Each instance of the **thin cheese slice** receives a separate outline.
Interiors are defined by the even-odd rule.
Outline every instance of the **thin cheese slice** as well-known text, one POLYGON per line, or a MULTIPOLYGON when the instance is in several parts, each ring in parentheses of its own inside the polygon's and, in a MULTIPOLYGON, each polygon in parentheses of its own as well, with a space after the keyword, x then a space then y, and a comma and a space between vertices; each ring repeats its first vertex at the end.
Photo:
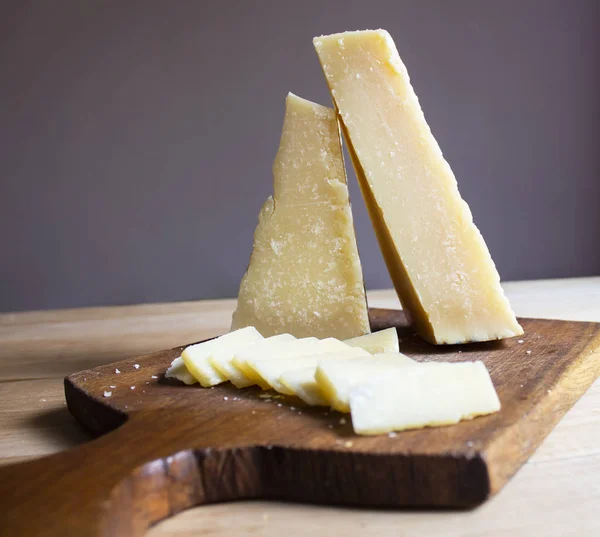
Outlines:
POLYGON ((332 408, 341 412, 350 412, 349 399, 351 390, 362 383, 382 380, 396 368, 404 369, 418 365, 416 361, 400 353, 386 353, 367 358, 349 360, 343 363, 337 362, 323 362, 318 365, 314 377, 321 394, 332 408))
POLYGON ((305 338, 296 341, 292 344, 285 345, 278 349, 271 349, 270 357, 265 353, 248 352, 245 357, 244 369, 244 373, 255 381, 260 386, 264 389, 268 389, 272 388, 282 393, 286 393, 286 388, 277 381, 283 370, 275 376, 275 369, 264 369, 268 364, 285 360, 289 366, 291 360, 295 360, 305 356, 316 356, 336 352, 345 352, 353 348, 334 338, 327 338, 323 340, 312 338, 305 338))
POLYGON ((374 333, 345 340, 344 343, 356 347, 360 347, 372 354, 399 352, 399 341, 396 329, 392 327, 374 333))
POLYGON ((350 351, 335 353, 329 355, 317 356, 315 360, 306 367, 296 369, 297 365, 292 369, 286 370, 279 378, 279 383, 289 390, 286 393, 297 396, 306 403, 313 406, 329 406, 329 400, 321 391, 315 379, 315 374, 318 364, 335 361, 346 361, 350 359, 362 358, 373 359, 371 355, 366 350, 356 347, 350 351))
POLYGON ((232 355, 238 350, 249 346, 258 341, 264 338, 254 327, 247 327, 224 335, 218 338, 205 342, 187 347, 182 353, 182 358, 188 370, 200 383, 203 387, 209 387, 223 382, 227 380, 221 373, 210 364, 210 358, 216 353, 222 353, 232 355))
POLYGON ((252 324, 265 336, 289 332, 299 338, 310 336, 345 339, 370 332, 362 271, 356 243, 337 120, 333 110, 289 94, 286 100, 286 110, 280 146, 273 166, 274 194, 261 209, 249 266, 241 282, 236 310, 233 315, 231 330, 252 324))
POLYGON ((318 364, 324 362, 353 359, 366 356, 372 358, 370 354, 362 349, 348 347, 342 351, 323 352, 319 353, 318 351, 301 356, 283 359, 270 359, 257 360, 253 362, 252 367, 265 383, 278 392, 288 395, 296 395, 295 387, 290 387, 280 379, 288 372, 300 369, 312 368, 314 377, 314 372, 318 364))
POLYGON ((487 369, 482 362, 465 362, 463 363, 426 363, 400 370, 390 370, 385 378, 373 382, 363 383, 354 388, 350 394, 350 410, 354 429, 357 434, 379 434, 416 428, 455 424, 462 420, 496 412, 500 409, 500 403, 487 369))
POLYGON ((187 385, 192 385, 198 382, 198 381, 194 376, 190 374, 181 356, 173 360, 170 367, 166 370, 165 377, 168 378, 173 378, 182 382, 187 385))
MULTIPOLYGON (((210 359, 210 363, 229 381, 237 388, 244 388, 256 384, 257 378, 253 370, 245 366, 245 362, 249 357, 258 356, 270 356, 272 352, 279 352, 283 349, 287 349, 292 341, 296 341, 296 338, 290 334, 279 334, 275 336, 268 337, 238 351, 232 356, 214 356, 210 359), (242 368, 235 364, 240 364, 242 368)), ((317 337, 311 339, 317 342, 317 337)))
POLYGON ((314 38, 314 44, 343 127, 363 195, 390 274, 404 309, 408 312, 416 330, 427 341, 437 344, 447 344, 491 340, 512 337, 523 333, 500 285, 499 276, 482 236, 474 224, 470 210, 459 194, 456 180, 426 122, 405 67, 389 34, 383 30, 344 33, 314 38))

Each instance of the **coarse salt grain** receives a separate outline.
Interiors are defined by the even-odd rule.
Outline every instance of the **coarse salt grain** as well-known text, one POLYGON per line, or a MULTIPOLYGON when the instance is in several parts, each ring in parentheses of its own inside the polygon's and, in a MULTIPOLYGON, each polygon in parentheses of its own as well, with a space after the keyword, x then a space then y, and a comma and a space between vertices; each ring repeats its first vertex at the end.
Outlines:
POLYGON ((340 417, 339 423, 343 425, 347 423, 347 421, 343 416, 341 419, 340 417))
POLYGON ((527 354, 531 354, 533 352, 531 350, 527 350, 526 352, 527 354))
POLYGON ((135 364, 132 366, 136 369, 139 369, 140 367, 140 365, 139 364, 135 364))
POLYGON ((154 379, 158 379, 158 376, 154 375, 153 374, 151 378, 154 379))
POLYGON ((118 374, 122 373, 121 372, 119 369, 115 369, 115 373, 118 374))
POLYGON ((130 389, 133 390, 135 389, 135 386, 131 386, 130 389))
POLYGON ((229 398, 226 396, 224 396, 223 399, 227 401, 229 398))
POLYGON ((110 385, 110 388, 115 389, 116 387, 116 385, 110 385))
POLYGON ((105 398, 111 397, 112 396, 112 392, 110 391, 104 391, 104 394, 103 394, 105 398))
POLYGON ((388 435, 388 437, 393 438, 397 437, 397 433, 395 432, 389 432, 388 435))
POLYGON ((524 343, 524 340, 520 339, 521 340, 518 340, 519 345, 520 344, 524 343))

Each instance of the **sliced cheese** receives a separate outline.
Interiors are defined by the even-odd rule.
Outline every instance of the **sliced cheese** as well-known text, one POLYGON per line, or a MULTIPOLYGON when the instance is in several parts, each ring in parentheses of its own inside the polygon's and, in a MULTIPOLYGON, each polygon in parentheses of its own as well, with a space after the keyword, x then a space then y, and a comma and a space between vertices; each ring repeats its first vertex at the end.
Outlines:
POLYGON ((275 374, 278 369, 272 368, 268 365, 282 360, 288 363, 283 366, 288 367, 295 360, 307 356, 317 356, 335 352, 345 352, 353 348, 336 339, 330 338, 322 340, 311 338, 297 340, 292 344, 285 344, 280 347, 270 349, 270 354, 253 352, 240 353, 244 359, 242 371, 264 389, 272 388, 283 393, 287 393, 286 388, 278 382, 279 377, 283 371, 275 374))
POLYGON ((182 358, 189 372, 199 381, 202 386, 207 387, 221 383, 227 380, 218 370, 211 365, 210 360, 213 355, 218 354, 229 355, 233 356, 239 349, 247 347, 264 338, 254 327, 245 327, 245 328, 234 331, 212 340, 187 347, 182 353, 182 358))
POLYGON ((482 362, 466 362, 462 363, 426 363, 400 370, 390 370, 386 377, 373 382, 362 383, 351 390, 349 402, 354 430, 358 434, 379 434, 407 429, 454 424, 462 420, 495 412, 500 409, 500 403, 486 367, 482 362))
POLYGON ((396 368, 404 369, 418 365, 416 361, 400 353, 386 353, 367 358, 352 359, 344 362, 324 362, 319 364, 314 375, 315 380, 321 395, 333 409, 343 412, 350 412, 349 399, 351 390, 362 383, 383 381, 388 374, 396 368))
POLYGON ((290 334, 281 334, 269 337, 258 341, 251 345, 240 350, 233 355, 229 354, 214 354, 209 361, 224 377, 238 388, 244 388, 255 384, 256 382, 245 374, 243 370, 238 367, 234 364, 234 360, 242 353, 253 353, 256 355, 269 355, 269 348, 278 348, 282 344, 286 344, 296 340, 296 338, 290 334))
POLYGON ((429 342, 440 344, 493 340, 519 335, 523 332, 500 285, 499 276, 482 236, 474 224, 467 204, 461 199, 454 176, 427 124, 403 63, 389 34, 383 30, 344 33, 314 38, 314 44, 343 127, 364 198, 395 288, 418 333, 429 342))
POLYGON ((358 348, 347 347, 346 349, 340 351, 324 352, 319 353, 318 350, 309 354, 283 359, 267 359, 257 360, 253 362, 252 367, 265 383, 278 392, 289 395, 297 395, 296 386, 291 386, 281 380, 287 373, 299 369, 312 368, 312 377, 314 380, 314 373, 318 364, 326 362, 353 359, 360 357, 367 357, 372 358, 370 354, 362 349, 358 348))
POLYGON ((318 364, 335 361, 346 361, 350 359, 362 358, 373 359, 371 355, 365 350, 358 347, 348 351, 319 356, 310 363, 305 364, 307 367, 297 368, 300 364, 295 364, 294 367, 283 372, 279 378, 279 383, 285 387, 288 391, 284 393, 296 396, 308 404, 314 406, 329 406, 329 400, 321 391, 315 379, 315 374, 318 364))
POLYGON ((231 364, 238 369, 252 384, 256 384, 265 389, 269 389, 270 385, 263 380, 255 371, 252 366, 253 362, 261 359, 282 358, 286 358, 308 352, 311 352, 314 348, 315 343, 319 341, 317 338, 305 338, 298 340, 289 334, 281 334, 264 339, 266 340, 250 347, 244 349, 240 349, 234 356, 231 364))
POLYGON ((345 340, 344 343, 356 347, 360 347, 372 354, 395 352, 399 352, 399 341, 396 329, 392 327, 374 333, 345 340))
POLYGON ((265 336, 289 332, 299 338, 310 336, 348 338, 370 332, 362 271, 356 243, 337 120, 333 110, 289 94, 286 100, 286 110, 280 146, 273 166, 274 194, 261 209, 249 266, 241 282, 236 310, 233 315, 231 330, 252 324, 265 336))
POLYGON ((170 367, 166 370, 165 377, 168 378, 173 378, 182 382, 187 385, 192 385, 198 382, 198 381, 194 376, 190 374, 181 356, 173 360, 170 367))

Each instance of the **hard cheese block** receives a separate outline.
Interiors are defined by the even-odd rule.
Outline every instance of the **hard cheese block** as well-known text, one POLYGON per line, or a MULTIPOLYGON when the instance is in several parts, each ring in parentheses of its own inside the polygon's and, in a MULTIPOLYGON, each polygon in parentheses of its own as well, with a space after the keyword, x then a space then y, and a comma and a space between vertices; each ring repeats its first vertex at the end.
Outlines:
POLYGON ((198 382, 198 381, 188 370, 181 356, 172 361, 170 368, 169 366, 164 376, 167 378, 173 378, 182 382, 188 385, 192 385, 198 382))
POLYGON ((222 353, 233 356, 237 350, 247 347, 264 338, 254 327, 245 327, 209 341, 187 347, 182 353, 182 358, 188 371, 199 381, 202 386, 209 387, 218 384, 227 380, 220 372, 211 365, 210 358, 216 353, 222 353))
POLYGON ((377 434, 414 428, 455 424, 462 420, 495 412, 500 409, 500 403, 488 372, 483 362, 447 363, 432 363, 420 364, 400 370, 391 370, 384 378, 380 378, 375 382, 360 383, 350 391, 349 401, 354 430, 359 434, 377 434))
POLYGON ((392 352, 399 352, 399 341, 396 329, 392 327, 370 334, 349 339, 343 342, 349 345, 362 348, 372 354, 376 354, 392 352))
POLYGON ((401 301, 419 334, 430 342, 438 344, 493 340, 523 334, 500 284, 499 277, 483 238, 474 224, 470 210, 459 194, 456 180, 426 122, 405 67, 389 34, 383 30, 351 32, 315 38, 314 44, 336 107, 340 116, 362 192, 389 271, 401 301))
POLYGON ((314 377, 320 392, 332 408, 341 412, 350 412, 349 399, 351 390, 362 383, 369 382, 376 383, 382 381, 396 368, 402 368, 401 374, 406 367, 419 365, 416 361, 400 353, 386 353, 367 358, 354 359, 344 362, 323 362, 318 365, 314 377))
POLYGON ((299 338, 308 336, 346 338, 362 335, 370 331, 362 272, 356 244, 338 125, 334 111, 291 94, 286 98, 286 110, 280 146, 273 166, 274 194, 262 207, 254 237, 254 245, 249 265, 240 285, 237 308, 233 315, 232 330, 252 324, 265 336, 288 332, 299 338))

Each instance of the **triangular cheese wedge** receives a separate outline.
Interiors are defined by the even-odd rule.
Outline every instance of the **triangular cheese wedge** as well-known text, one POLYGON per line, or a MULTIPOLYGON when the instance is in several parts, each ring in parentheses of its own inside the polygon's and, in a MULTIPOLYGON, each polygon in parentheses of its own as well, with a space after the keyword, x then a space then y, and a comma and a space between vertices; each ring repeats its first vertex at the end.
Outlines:
POLYGON ((311 336, 344 339, 370 332, 362 271, 357 248, 349 199, 338 124, 333 110, 289 94, 286 100, 286 110, 280 146, 273 166, 274 194, 261 209, 249 266, 241 282, 237 307, 232 320, 232 330, 253 324, 265 337, 288 332, 299 338, 311 336))
POLYGON ((383 30, 344 33, 314 38, 314 44, 342 124, 362 192, 390 274, 403 306, 419 334, 428 341, 437 344, 448 344, 499 339, 523 334, 500 284, 499 276, 482 236, 474 224, 470 210, 458 191, 456 180, 426 122, 405 67, 389 34, 383 30))
POLYGON ((348 339, 343 342, 349 345, 362 348, 372 354, 388 353, 393 352, 399 352, 399 341, 396 329, 392 327, 387 329, 354 338, 348 339))

